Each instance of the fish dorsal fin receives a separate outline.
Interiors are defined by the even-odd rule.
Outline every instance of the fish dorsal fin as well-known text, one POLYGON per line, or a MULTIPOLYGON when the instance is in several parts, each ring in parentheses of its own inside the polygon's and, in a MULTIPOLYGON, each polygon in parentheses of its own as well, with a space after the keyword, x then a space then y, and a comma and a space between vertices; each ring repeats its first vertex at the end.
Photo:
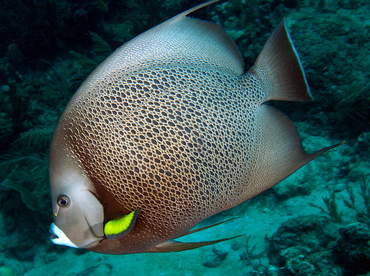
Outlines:
POLYGON ((273 32, 267 41, 250 71, 256 74, 262 81, 264 90, 266 93, 266 100, 299 101, 310 101, 312 99, 304 72, 300 60, 286 26, 285 20, 283 19, 273 32))
MULTIPOLYGON (((136 37, 119 48, 106 59, 90 76, 90 80, 99 80, 101 76, 116 72, 121 72, 128 73, 158 65, 187 65, 215 67, 219 70, 236 75, 242 75, 244 70, 243 61, 239 52, 235 44, 223 29, 214 23, 192 18, 186 16, 190 13, 218 1, 209 1, 186 11, 168 20, 136 37)), ((89 85, 94 85, 90 81, 89 85)))

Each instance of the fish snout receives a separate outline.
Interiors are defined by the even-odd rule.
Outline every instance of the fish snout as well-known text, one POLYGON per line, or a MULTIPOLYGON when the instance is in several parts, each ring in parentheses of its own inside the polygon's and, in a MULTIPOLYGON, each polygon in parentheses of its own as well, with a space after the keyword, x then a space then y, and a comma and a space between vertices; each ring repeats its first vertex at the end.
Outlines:
POLYGON ((75 248, 78 248, 78 246, 77 246, 72 242, 70 240, 60 228, 53 223, 52 223, 49 229, 49 233, 51 234, 50 240, 55 244, 59 245, 63 245, 75 248))

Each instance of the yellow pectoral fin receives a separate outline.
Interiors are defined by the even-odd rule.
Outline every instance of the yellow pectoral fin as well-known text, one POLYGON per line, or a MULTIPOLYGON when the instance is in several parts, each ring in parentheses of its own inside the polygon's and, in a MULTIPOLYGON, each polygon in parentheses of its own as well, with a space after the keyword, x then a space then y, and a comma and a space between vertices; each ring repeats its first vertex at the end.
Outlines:
POLYGON ((116 219, 111 220, 106 223, 104 227, 104 233, 107 237, 109 239, 113 239, 120 238, 126 235, 132 230, 137 218, 140 209, 139 208, 134 211, 128 214, 129 215, 124 215, 116 219))

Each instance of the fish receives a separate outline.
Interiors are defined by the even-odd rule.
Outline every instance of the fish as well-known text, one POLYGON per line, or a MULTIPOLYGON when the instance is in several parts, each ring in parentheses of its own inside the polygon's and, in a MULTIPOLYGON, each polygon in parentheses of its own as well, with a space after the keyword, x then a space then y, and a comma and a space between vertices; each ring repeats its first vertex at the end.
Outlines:
POLYGON ((49 165, 53 221, 49 229, 52 243, 108 254, 126 254, 152 252, 175 252, 193 249, 231 239, 235 237, 199 242, 180 242, 175 239, 215 226, 213 225, 191 230, 204 219, 240 204, 270 188, 324 152, 341 144, 332 145, 310 154, 305 152, 295 126, 286 115, 265 102, 270 101, 311 101, 312 97, 298 55, 283 19, 273 32, 250 69, 245 71, 242 57, 236 45, 220 25, 187 16, 193 12, 217 1, 206 2, 181 13, 132 39, 114 52, 93 71, 76 92, 61 115, 52 140, 49 165))

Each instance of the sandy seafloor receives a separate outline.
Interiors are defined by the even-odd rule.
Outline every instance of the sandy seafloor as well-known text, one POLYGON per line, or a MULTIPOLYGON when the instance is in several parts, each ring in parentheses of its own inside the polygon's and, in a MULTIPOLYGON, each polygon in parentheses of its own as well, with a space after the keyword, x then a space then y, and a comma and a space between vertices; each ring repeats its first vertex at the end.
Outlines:
MULTIPOLYGON (((337 198, 347 198, 345 187, 346 178, 342 182, 334 181, 338 172, 338 164, 351 158, 351 145, 345 144, 340 147, 327 152, 298 171, 275 187, 280 187, 300 184, 307 181, 316 187, 308 196, 294 196, 286 200, 270 202, 259 198, 263 199, 264 193, 258 196, 252 204, 244 204, 241 208, 227 211, 215 220, 211 218, 209 223, 213 223, 237 216, 234 220, 207 230, 184 237, 180 241, 201 241, 218 239, 240 235, 246 235, 241 237, 214 245, 188 251, 173 253, 152 253, 125 255, 107 255, 91 252, 87 252, 82 254, 83 250, 69 249, 58 252, 49 249, 51 247, 59 247, 50 243, 49 247, 39 246, 33 262, 20 262, 14 259, 7 259, 2 252, 0 256, 2 265, 14 270, 14 275, 36 276, 41 275, 92 275, 192 275, 244 275, 253 270, 261 270, 268 265, 268 259, 264 256, 247 261, 242 261, 240 257, 246 250, 248 236, 249 238, 248 245, 250 249, 256 245, 253 254, 261 253, 267 249, 266 236, 271 236, 283 222, 291 218, 312 214, 322 214, 317 208, 311 207, 308 203, 324 206, 322 196, 328 196, 329 189, 334 188, 337 192, 337 198), (214 248, 219 252, 228 252, 226 258, 216 267, 207 267, 203 266, 204 261, 214 259, 214 248)), ((309 151, 333 143, 320 137, 305 136, 304 143, 309 151)), ((344 206, 343 201, 337 200, 340 211, 344 211, 344 217, 343 226, 356 221, 355 212, 344 206)), ((370 169, 368 161, 359 161, 353 165, 355 173, 368 173, 370 169)), ((359 186, 355 183, 351 183, 355 193, 359 193, 359 186)), ((40 233, 40 238, 48 239, 48 233, 40 233)), ((1 242, 5 242, 3 236, 1 242)), ((359 201, 360 207, 363 202, 359 201)))

